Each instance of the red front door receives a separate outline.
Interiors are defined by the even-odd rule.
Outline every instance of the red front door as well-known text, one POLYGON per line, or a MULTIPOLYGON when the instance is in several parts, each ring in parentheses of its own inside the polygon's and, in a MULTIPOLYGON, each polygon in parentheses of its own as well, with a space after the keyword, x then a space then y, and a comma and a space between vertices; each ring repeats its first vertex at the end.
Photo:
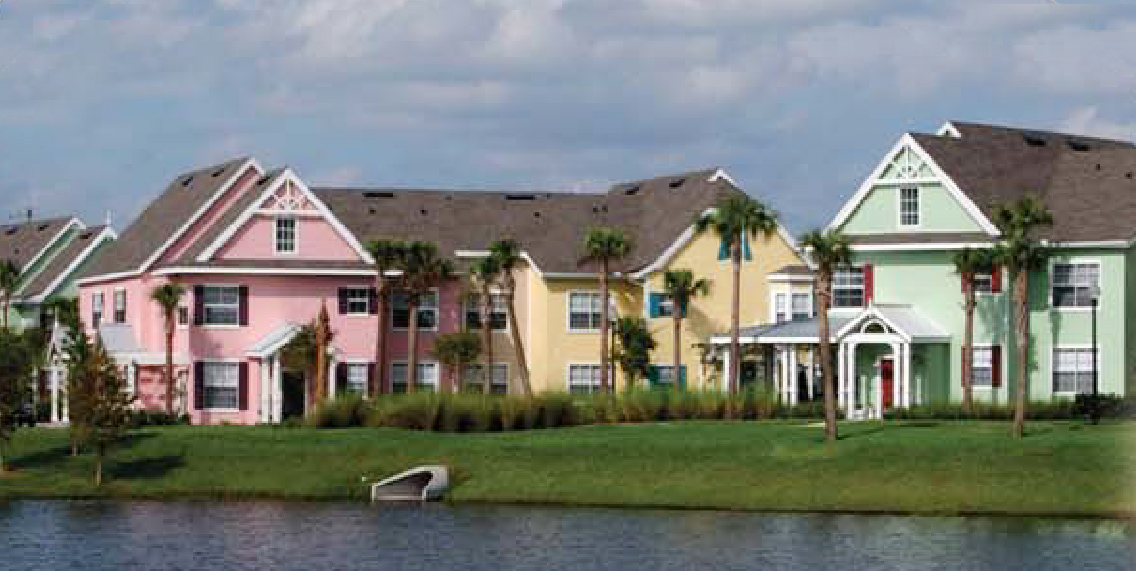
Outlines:
POLYGON ((894 387, 893 360, 889 359, 881 360, 880 366, 882 401, 882 408, 885 410, 892 408, 893 403, 894 387))

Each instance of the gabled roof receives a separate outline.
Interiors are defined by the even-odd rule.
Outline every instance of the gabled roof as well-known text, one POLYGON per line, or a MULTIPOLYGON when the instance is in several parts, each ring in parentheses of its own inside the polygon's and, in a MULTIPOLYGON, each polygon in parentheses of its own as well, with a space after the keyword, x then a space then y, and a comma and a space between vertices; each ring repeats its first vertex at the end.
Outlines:
POLYGON ((42 296, 50 295, 67 277, 67 275, 75 271, 98 246, 104 237, 114 237, 114 232, 107 225, 99 225, 86 228, 78 233, 70 242, 59 251, 53 257, 33 279, 24 285, 18 293, 19 297, 26 300, 41 301, 42 296))
POLYGON ((0 225, 0 260, 9 260, 15 264, 21 273, 27 270, 30 265, 43 254, 45 250, 71 226, 76 225, 82 228, 82 223, 72 217, 59 217, 49 219, 31 220, 23 222, 0 225))

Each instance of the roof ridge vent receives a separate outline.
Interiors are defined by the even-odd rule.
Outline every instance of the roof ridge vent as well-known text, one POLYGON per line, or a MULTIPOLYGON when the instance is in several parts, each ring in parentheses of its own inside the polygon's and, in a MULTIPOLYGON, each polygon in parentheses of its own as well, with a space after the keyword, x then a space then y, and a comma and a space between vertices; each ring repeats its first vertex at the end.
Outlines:
POLYGON ((526 194, 516 193, 514 194, 506 194, 505 197, 506 200, 535 200, 537 195, 531 194, 526 194))
POLYGON ((675 179, 670 182, 668 186, 672 189, 676 189, 682 186, 686 181, 686 177, 675 179))
POLYGON ((624 190, 624 194, 631 196, 636 195, 641 189, 641 185, 637 184, 624 190))
POLYGON ((49 224, 43 223, 45 224, 41 224, 37 227, 37 231, 41 232, 45 230, 49 227, 49 224))
POLYGON ((220 167, 212 172, 211 175, 213 178, 220 176, 226 169, 226 167, 220 167))
POLYGON ((1083 141, 1072 139, 1067 139, 1066 143, 1069 148, 1074 151, 1083 152, 1091 150, 1091 148, 1089 144, 1083 141))
POLYGON ((392 198, 395 196, 393 192, 385 191, 367 191, 363 192, 363 197, 372 199, 379 198, 392 198))
POLYGON ((18 231, 19 227, 17 226, 13 226, 9 228, 5 231, 6 236, 7 235, 12 235, 14 234, 18 231))
POLYGON ((188 187, 192 182, 194 178, 194 174, 193 176, 192 174, 187 176, 181 181, 181 185, 184 187, 188 187))
POLYGON ((1043 147, 1047 146, 1046 140, 1040 136, 1036 134, 1028 133, 1024 133, 1022 136, 1027 145, 1034 147, 1043 147))

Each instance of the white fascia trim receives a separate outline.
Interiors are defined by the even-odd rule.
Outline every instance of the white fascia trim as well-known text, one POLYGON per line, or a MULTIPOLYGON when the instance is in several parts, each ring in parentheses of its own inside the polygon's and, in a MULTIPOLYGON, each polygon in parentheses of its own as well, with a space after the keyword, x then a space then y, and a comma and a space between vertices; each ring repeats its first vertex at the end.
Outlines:
POLYGON ((226 180, 207 202, 203 205, 164 243, 137 269, 138 273, 146 271, 211 208, 245 173, 251 166, 258 174, 263 175, 264 171, 255 159, 251 158, 243 163, 228 180, 226 180))
MULTIPOLYGON (((932 170, 938 180, 982 229, 992 236, 999 236, 1000 232, 971 200, 920 145, 914 139, 910 133, 904 133, 874 169, 869 177, 865 179, 855 194, 847 201, 826 229, 835 229, 841 227, 877 184, 885 182, 879 180, 890 161, 899 151, 906 147, 919 156, 932 170)), ((885 183, 891 184, 890 180, 885 183)))
POLYGON ((46 255, 47 251, 63 237, 73 226, 77 226, 81 230, 86 228, 86 225, 76 217, 72 217, 64 227, 48 242, 36 254, 20 271, 22 272, 27 268, 34 266, 42 257, 46 255))
POLYGON ((799 275, 791 274, 776 274, 768 274, 766 277, 767 281, 777 283, 781 283, 810 282, 814 282, 815 280, 814 276, 799 275))
POLYGON ((849 331, 863 322, 865 318, 871 317, 877 319, 885 324, 890 328, 904 341, 909 343, 913 341, 910 334, 898 327, 874 306, 870 306, 851 320, 834 335, 838 339, 842 339, 852 331, 849 331))
POLYGON ((131 271, 114 273, 91 276, 77 280, 77 285, 82 286, 91 285, 97 283, 140 276, 142 272, 138 270, 133 270, 131 271))
POLYGON ((329 276, 362 276, 375 277, 376 271, 367 269, 336 269, 330 268, 326 269, 312 268, 250 268, 228 267, 168 267, 155 271, 151 275, 160 276, 179 274, 213 274, 224 275, 241 274, 264 275, 306 275, 329 276))
POLYGON ((954 126, 952 122, 947 121, 937 130, 936 135, 939 136, 948 136, 954 138, 962 138, 961 132, 954 126))
POLYGON ((964 248, 981 249, 991 248, 996 245, 993 243, 965 243, 961 242, 955 243, 917 243, 895 244, 869 244, 851 245, 850 250, 855 251, 871 252, 878 251, 928 251, 951 250, 959 250, 964 248))
POLYGON ((491 256, 491 251, 487 250, 456 250, 454 255, 458 258, 485 258, 491 256))
POLYGON ((30 299, 32 302, 41 303, 57 289, 66 278, 70 275, 107 239, 117 239, 117 234, 113 229, 106 227, 101 233, 92 240, 91 244, 78 255, 55 279, 42 293, 30 299))
POLYGON ((1136 240, 1105 240, 1101 241, 1042 241, 1048 246, 1055 248, 1089 248, 1126 249, 1133 246, 1136 240))

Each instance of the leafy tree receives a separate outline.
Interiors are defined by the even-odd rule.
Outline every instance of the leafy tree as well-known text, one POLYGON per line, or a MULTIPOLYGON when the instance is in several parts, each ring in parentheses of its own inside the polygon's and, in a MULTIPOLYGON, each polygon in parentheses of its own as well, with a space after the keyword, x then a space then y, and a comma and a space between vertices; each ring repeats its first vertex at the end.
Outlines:
POLYGON ((116 365, 98 340, 93 345, 84 332, 71 343, 69 374, 72 385, 79 387, 76 397, 82 411, 84 427, 82 434, 84 443, 89 444, 94 453, 95 462, 94 479, 95 486, 101 486, 103 462, 108 450, 122 435, 129 425, 131 406, 135 399, 116 365))
POLYGON ((1002 238, 995 251, 998 262, 1005 265, 1010 275, 1012 286, 1011 292, 1013 325, 1016 343, 1015 408, 1013 427, 1013 435, 1018 438, 1023 437, 1027 401, 1026 392, 1029 347, 1030 317, 1028 303, 1029 273, 1044 266, 1049 256, 1048 248, 1042 245, 1034 235, 1039 228, 1051 226, 1053 222, 1052 214, 1040 200, 1032 196, 1025 196, 1013 204, 996 206, 993 219, 1002 233, 1002 238))
POLYGON ((0 471, 7 470, 7 446, 18 424, 18 416, 31 397, 30 383, 34 369, 34 352, 26 336, 13 333, 5 329, 0 329, 0 471))
MULTIPOLYGON (((615 330, 619 343, 618 348, 614 357, 627 377, 629 388, 633 387, 637 379, 648 376, 650 371, 650 352, 656 348, 656 343, 649 330, 646 320, 640 317, 622 317, 615 322, 615 330)), ((678 373, 676 368, 676 383, 678 378, 678 373)))
POLYGON ((631 251, 631 241, 621 229, 608 227, 593 227, 587 231, 583 244, 583 262, 597 262, 600 267, 599 278, 600 282, 601 310, 600 338, 601 390, 614 393, 614 379, 609 383, 609 363, 608 344, 610 324, 610 288, 611 264, 624 258, 631 251))
POLYGON ((9 329, 9 313, 11 301, 20 280, 20 272, 16 265, 10 260, 0 260, 0 315, 2 327, 5 331, 9 329))
POLYGON ((736 393, 739 387, 741 360, 739 339, 740 319, 740 272, 746 236, 769 238, 776 233, 778 225, 776 212, 768 208, 761 202, 743 193, 737 192, 721 200, 713 211, 696 218, 694 227, 697 233, 712 231, 723 241, 728 251, 732 265, 731 335, 730 352, 729 390, 736 393))
POLYGON ((385 240, 374 240, 367 243, 367 250, 373 260, 376 273, 375 282, 377 309, 375 360, 377 372, 373 380, 375 386, 368 387, 368 394, 374 395, 386 390, 387 385, 385 381, 386 368, 387 342, 388 338, 386 334, 391 296, 390 279, 386 274, 399 267, 399 262, 405 254, 406 245, 403 241, 385 240))
POLYGON ((407 244, 406 250, 399 263, 402 274, 398 283, 407 298, 409 313, 407 384, 407 393, 414 392, 416 388, 418 357, 417 353, 418 339, 418 312, 422 297, 435 287, 454 276, 453 262, 440 256, 436 243, 429 242, 414 241, 407 244))
POLYGON ((819 327, 818 338, 823 381, 823 390, 825 414, 825 434, 827 442, 835 442, 838 436, 836 417, 836 381, 833 367, 828 310, 831 306, 832 298, 832 281, 835 270, 851 262, 851 249, 848 239, 838 230, 819 231, 813 230, 805 235, 798 243, 807 250, 816 267, 816 278, 814 282, 814 293, 818 308, 819 327))
POLYGON ((174 395, 176 391, 173 358, 173 347, 176 330, 177 313, 186 290, 179 284, 171 282, 156 287, 151 290, 150 297, 161 309, 164 321, 165 347, 165 364, 163 372, 165 387, 165 403, 166 413, 172 415, 174 412, 173 407, 174 395))
POLYGON ((682 322, 687 308, 692 300, 699 295, 708 295, 711 283, 705 279, 695 279, 692 271, 684 269, 666 271, 664 275, 664 293, 672 302, 673 346, 673 369, 677 378, 681 371, 681 336, 682 322))
MULTIPOLYGON (((434 344, 433 354, 441 364, 451 369, 451 378, 456 379, 453 389, 457 390, 462 381, 461 377, 466 365, 476 361, 481 351, 481 344, 476 333, 465 331, 438 334, 434 344)), ((484 394, 490 394, 490 381, 486 380, 484 394)))
POLYGON ((515 310, 515 301, 516 287, 514 271, 519 268, 523 261, 518 243, 510 239, 504 239, 493 242, 490 247, 491 255, 498 267, 501 282, 506 300, 508 314, 510 334, 515 351, 515 358, 521 377, 523 393, 528 396, 532 396, 532 389, 525 351, 515 310))
MULTIPOLYGON (((321 346, 318 332, 319 324, 318 318, 302 326, 290 342, 281 349, 281 360, 284 367, 291 370, 304 372, 305 382, 305 399, 306 411, 313 411, 315 403, 319 402, 317 393, 318 375, 317 371, 321 360, 319 356, 321 351, 326 355, 327 345, 321 346)), ((330 345, 330 336, 326 342, 330 345)))
POLYGON ((469 269, 473 285, 478 291, 479 302, 478 306, 484 359, 484 364, 482 372, 483 394, 489 394, 491 390, 493 361, 493 344, 491 319, 493 304, 491 288, 500 276, 500 268, 496 259, 491 256, 476 260, 469 269))
POLYGON ((968 414, 972 411, 973 397, 972 376, 973 361, 972 357, 973 343, 974 314, 977 301, 975 278, 977 274, 991 273, 995 265, 993 253, 989 250, 980 250, 965 248, 954 254, 953 259, 956 273, 960 275, 962 283, 964 320, 964 329, 962 345, 962 411, 968 414))

